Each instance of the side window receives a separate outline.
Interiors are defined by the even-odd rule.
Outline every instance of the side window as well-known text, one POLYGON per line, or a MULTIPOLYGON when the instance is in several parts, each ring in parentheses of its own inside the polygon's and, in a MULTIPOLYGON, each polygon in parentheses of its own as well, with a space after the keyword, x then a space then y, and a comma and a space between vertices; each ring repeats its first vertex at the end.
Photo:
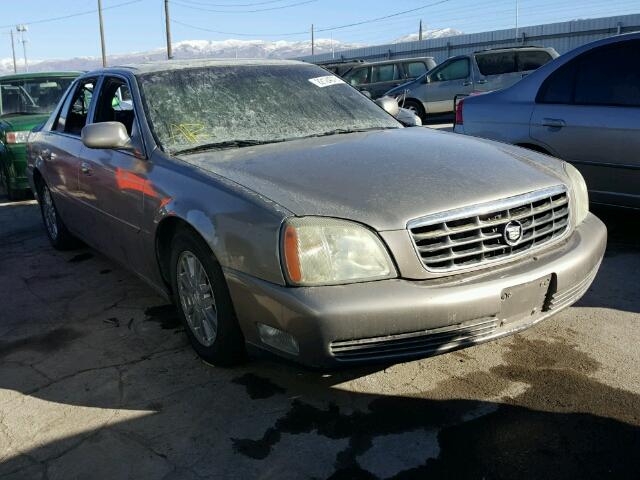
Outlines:
POLYGON ((390 64, 386 65, 372 66, 372 83, 381 82, 385 82, 399 79, 400 78, 398 66, 395 64, 390 64))
POLYGON ((640 106, 640 41, 631 41, 597 49, 583 56, 576 76, 574 98, 575 104, 594 105, 632 106, 640 106))
POLYGON ((94 120, 95 123, 114 121, 122 123, 126 128, 129 135, 133 135, 135 115, 131 94, 128 85, 124 80, 114 77, 106 77, 100 90, 99 97, 96 106, 94 120))
POLYGON ((427 66, 422 62, 411 62, 409 63, 405 63, 405 70, 407 74, 407 77, 412 78, 416 78, 422 75, 427 72, 427 66))
POLYGON ((515 52, 501 52, 499 53, 493 53, 476 55, 475 57, 480 73, 484 76, 497 75, 517 72, 516 57, 515 52))
POLYGON ((595 105, 630 106, 640 106, 640 61, 639 57, 640 47, 640 41, 636 40, 610 46, 605 46, 583 54, 564 65, 551 74, 542 85, 536 98, 538 103, 549 103, 595 105))
POLYGON ((96 82, 96 79, 88 79, 79 82, 72 94, 65 103, 56 122, 54 130, 67 133, 74 135, 80 135, 82 129, 86 124, 96 82))
POLYGON ((352 70, 345 75, 345 79, 351 86, 356 86, 369 83, 369 74, 370 68, 366 67, 364 68, 356 68, 352 70))
POLYGON ((579 58, 570 61, 552 73, 543 83, 537 95, 536 102, 540 103, 563 104, 569 104, 573 102, 574 81, 579 60, 579 58))
POLYGON ((431 81, 449 81, 469 78, 470 73, 469 62, 468 58, 463 58, 455 60, 443 65, 432 73, 430 76, 431 81))
POLYGON ((533 50, 531 51, 525 51, 517 52, 518 71, 531 71, 536 69, 542 66, 552 60, 551 56, 548 52, 541 50, 533 50))

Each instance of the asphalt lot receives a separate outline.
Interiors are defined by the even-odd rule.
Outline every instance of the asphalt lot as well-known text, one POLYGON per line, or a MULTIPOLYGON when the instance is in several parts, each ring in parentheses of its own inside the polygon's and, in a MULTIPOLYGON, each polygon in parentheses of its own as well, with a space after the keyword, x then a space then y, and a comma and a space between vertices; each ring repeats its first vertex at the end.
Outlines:
POLYGON ((434 358, 393 365, 366 367, 330 373, 311 371, 274 359, 257 357, 242 367, 226 370, 205 365, 193 354, 173 309, 135 276, 89 248, 60 253, 50 248, 40 221, 38 206, 31 202, 10 204, 0 197, 0 477, 16 479, 131 478, 428 478, 636 478, 640 469, 640 247, 636 230, 640 215, 610 210, 598 211, 610 228, 610 246, 594 286, 579 304, 519 335, 434 358))

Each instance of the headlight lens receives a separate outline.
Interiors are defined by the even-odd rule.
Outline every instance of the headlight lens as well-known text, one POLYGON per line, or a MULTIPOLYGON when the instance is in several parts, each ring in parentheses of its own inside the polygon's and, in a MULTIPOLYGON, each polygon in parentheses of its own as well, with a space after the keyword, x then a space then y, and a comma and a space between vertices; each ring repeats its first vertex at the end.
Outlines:
POLYGON ((565 162, 564 164, 564 168, 571 181, 571 186, 573 197, 574 211, 575 225, 580 224, 586 217, 589 211, 589 201, 587 188, 583 177, 579 171, 572 165, 565 162))
POLYGON ((305 286, 338 284, 394 277, 396 272, 388 252, 380 239, 376 234, 360 224, 343 220, 321 217, 302 217, 289 219, 283 228, 282 245, 284 264, 289 281, 297 285, 305 286))
POLYGON ((13 144, 26 143, 28 139, 30 132, 28 131, 19 131, 15 132, 6 132, 6 142, 9 144, 13 144))

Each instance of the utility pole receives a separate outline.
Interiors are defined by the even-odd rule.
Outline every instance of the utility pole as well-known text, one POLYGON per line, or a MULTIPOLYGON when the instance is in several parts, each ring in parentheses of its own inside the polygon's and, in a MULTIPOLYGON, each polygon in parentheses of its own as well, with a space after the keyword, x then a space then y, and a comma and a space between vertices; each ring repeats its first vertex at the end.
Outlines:
POLYGON ((165 27, 166 33, 167 55, 168 59, 173 59, 172 45, 170 23, 169 0, 164 0, 165 14, 165 27))
POLYGON ((104 30, 103 23, 102 8, 102 4, 101 0, 98 0, 98 9, 99 23, 100 33, 101 45, 102 63, 103 67, 107 66, 105 47, 104 30))
POLYGON ((20 34, 20 40, 22 44, 23 48, 23 52, 25 68, 25 71, 28 72, 28 64, 26 48, 27 39, 25 38, 25 34, 28 30, 27 26, 23 24, 20 24, 16 26, 16 30, 21 33, 20 34))
POLYGON ((516 43, 518 42, 519 32, 519 4, 518 0, 515 0, 515 37, 516 43))
POLYGON ((418 37, 419 41, 422 41, 423 39, 423 28, 422 19, 420 19, 419 26, 419 33, 418 37))
POLYGON ((12 55, 13 59, 13 63, 14 73, 17 73, 17 67, 15 49, 14 39, 13 28, 10 32, 11 39, 12 55))
POLYGON ((311 24, 311 52, 313 56, 314 54, 315 49, 314 42, 314 24, 311 24))

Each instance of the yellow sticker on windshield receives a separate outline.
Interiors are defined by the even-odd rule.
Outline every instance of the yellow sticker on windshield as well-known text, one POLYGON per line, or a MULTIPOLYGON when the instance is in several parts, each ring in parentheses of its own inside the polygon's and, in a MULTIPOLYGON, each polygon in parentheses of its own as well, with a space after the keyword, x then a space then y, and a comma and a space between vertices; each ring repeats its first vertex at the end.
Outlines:
POLYGON ((181 124, 170 124, 170 129, 171 141, 175 143, 182 142, 197 143, 204 129, 204 124, 191 124, 183 123, 181 124))

